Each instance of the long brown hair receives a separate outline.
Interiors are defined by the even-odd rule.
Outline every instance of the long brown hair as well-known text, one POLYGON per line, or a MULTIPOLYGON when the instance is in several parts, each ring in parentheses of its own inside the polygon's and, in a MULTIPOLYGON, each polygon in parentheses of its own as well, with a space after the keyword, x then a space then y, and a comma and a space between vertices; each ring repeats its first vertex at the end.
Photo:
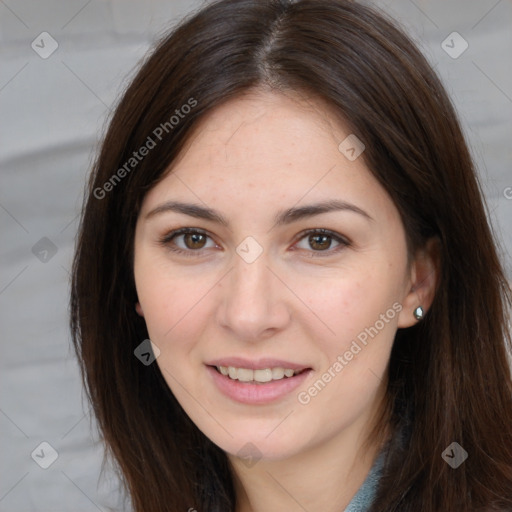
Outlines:
POLYGON ((203 511, 234 512, 236 504, 232 473, 225 453, 198 430, 175 399, 156 364, 145 366, 134 355, 134 350, 148 335, 144 320, 135 314, 136 293, 133 275, 134 227, 144 194, 161 179, 205 114, 224 102, 253 88, 268 87, 283 91, 304 91, 324 100, 365 143, 364 162, 391 197, 400 212, 410 250, 422 247, 431 236, 439 238, 441 269, 435 300, 419 325, 397 331, 390 361, 387 395, 393 435, 372 511, 429 512, 488 510, 512 510, 512 380, 506 351, 511 345, 507 325, 512 298, 500 264, 475 171, 453 107, 433 70, 406 35, 381 12, 349 0, 222 0, 211 3, 179 25, 150 54, 127 89, 114 112, 88 184, 73 267, 71 328, 85 386, 109 455, 116 461, 136 512, 203 511), (468 459, 455 470, 440 455, 454 441, 468 453, 468 459), (133 153, 143 146, 152 146, 145 156, 135 159, 133 153))

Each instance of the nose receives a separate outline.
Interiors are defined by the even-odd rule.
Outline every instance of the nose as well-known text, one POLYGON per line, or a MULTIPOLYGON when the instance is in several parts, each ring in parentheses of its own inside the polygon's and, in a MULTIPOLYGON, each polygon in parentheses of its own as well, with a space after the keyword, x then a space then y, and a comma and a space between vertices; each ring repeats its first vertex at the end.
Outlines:
POLYGON ((287 289, 271 269, 269 260, 264 253, 255 261, 249 264, 237 255, 234 255, 234 268, 226 276, 222 283, 220 299, 217 314, 219 325, 230 331, 232 337, 242 341, 252 342, 267 338, 284 329, 290 323, 290 311, 286 293, 287 289))

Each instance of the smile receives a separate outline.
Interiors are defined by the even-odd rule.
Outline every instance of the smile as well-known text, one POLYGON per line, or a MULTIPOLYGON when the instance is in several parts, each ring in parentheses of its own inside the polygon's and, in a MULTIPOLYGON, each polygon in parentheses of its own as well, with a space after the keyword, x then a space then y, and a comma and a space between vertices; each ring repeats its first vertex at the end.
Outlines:
POLYGON ((293 392, 305 381, 312 372, 311 368, 302 368, 293 369, 276 366, 252 369, 241 367, 218 365, 206 365, 206 369, 215 388, 224 396, 236 402, 251 405, 263 405, 294 396, 293 392))
POLYGON ((223 375, 228 377, 232 380, 237 380, 241 382, 256 383, 265 383, 292 377, 304 371, 305 370, 295 370, 287 368, 279 367, 259 369, 239 368, 231 366, 216 366, 217 371, 223 375))

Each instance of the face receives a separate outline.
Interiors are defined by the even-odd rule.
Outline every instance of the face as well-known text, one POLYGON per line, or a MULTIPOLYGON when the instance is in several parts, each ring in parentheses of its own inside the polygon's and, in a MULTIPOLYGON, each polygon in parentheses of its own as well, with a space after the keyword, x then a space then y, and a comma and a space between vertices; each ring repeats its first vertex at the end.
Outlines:
POLYGON ((259 456, 277 460, 291 457, 351 431, 363 432, 374 413, 385 386, 387 366, 396 329, 406 324, 404 307, 411 285, 404 229, 394 203, 365 166, 362 156, 351 161, 337 147, 351 132, 320 103, 269 92, 256 92, 230 101, 208 115, 166 177, 146 194, 136 226, 134 271, 139 303, 136 310, 144 317, 151 340, 161 352, 156 362, 177 400, 201 431, 230 455, 255 446, 259 456))

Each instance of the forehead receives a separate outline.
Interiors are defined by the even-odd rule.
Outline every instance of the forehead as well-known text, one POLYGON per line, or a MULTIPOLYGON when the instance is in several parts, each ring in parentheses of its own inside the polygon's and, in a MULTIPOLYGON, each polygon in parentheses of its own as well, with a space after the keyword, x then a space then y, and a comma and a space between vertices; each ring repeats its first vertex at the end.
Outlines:
POLYGON ((371 198, 376 205, 386 201, 386 194, 366 167, 362 157, 350 162, 338 149, 339 144, 351 133, 348 124, 337 118, 330 112, 329 107, 317 99, 266 91, 256 91, 228 101, 211 112, 198 124, 180 156, 169 168, 169 174, 147 194, 142 210, 154 207, 155 203, 168 199, 169 195, 176 199, 194 199, 226 208, 241 201, 246 209, 253 203, 277 210, 303 200, 307 202, 337 197, 355 201, 371 198))
POLYGON ((251 168, 288 167, 302 159, 323 154, 327 155, 338 146, 336 139, 348 130, 334 119, 327 108, 317 99, 275 92, 261 91, 251 91, 216 108, 201 121, 191 138, 189 149, 181 157, 180 168, 197 160, 208 160, 228 167, 235 166, 242 162, 247 165, 252 161, 251 168))

